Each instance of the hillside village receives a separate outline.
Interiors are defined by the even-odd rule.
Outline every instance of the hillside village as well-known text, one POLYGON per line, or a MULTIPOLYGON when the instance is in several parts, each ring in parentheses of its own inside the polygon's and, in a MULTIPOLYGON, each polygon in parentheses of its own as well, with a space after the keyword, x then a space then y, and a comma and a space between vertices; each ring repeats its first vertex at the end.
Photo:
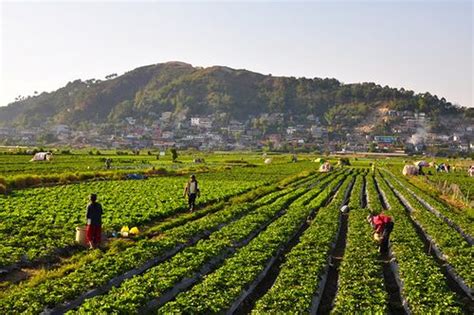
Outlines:
POLYGON ((254 150, 265 149, 279 151, 358 152, 424 153, 437 155, 468 154, 474 151, 474 126, 470 124, 460 124, 454 129, 447 132, 432 132, 430 126, 430 116, 421 112, 387 110, 381 119, 395 121, 390 131, 382 134, 370 131, 357 133, 353 132, 354 128, 344 127, 336 131, 321 118, 313 115, 291 117, 286 120, 283 113, 266 113, 256 116, 249 115, 247 120, 242 121, 230 119, 223 113, 204 116, 189 116, 165 111, 150 125, 145 125, 133 117, 126 117, 120 124, 84 124, 79 128, 74 129, 64 124, 53 125, 48 127, 23 129, 4 127, 0 129, 0 143, 7 145, 18 145, 35 146, 46 145, 65 146, 75 148, 92 147, 114 149, 133 149, 154 148, 163 150, 172 147, 183 149, 193 148, 204 151, 209 150, 254 150))

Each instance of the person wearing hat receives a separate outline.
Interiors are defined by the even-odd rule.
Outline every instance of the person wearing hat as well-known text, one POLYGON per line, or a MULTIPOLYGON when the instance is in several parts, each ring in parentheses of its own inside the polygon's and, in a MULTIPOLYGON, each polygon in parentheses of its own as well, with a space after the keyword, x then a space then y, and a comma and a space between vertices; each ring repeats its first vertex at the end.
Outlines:
POLYGON ((199 188, 198 183, 194 174, 190 176, 190 180, 187 183, 184 190, 183 197, 188 198, 188 202, 189 210, 191 212, 195 210, 195 204, 196 198, 200 196, 200 192, 199 188))
POLYGON ((90 194, 90 202, 87 207, 86 218, 87 223, 86 228, 86 239, 91 249, 99 247, 101 240, 101 236, 102 230, 101 232, 102 218, 103 210, 101 204, 97 202, 97 194, 90 194))
POLYGON ((378 234, 380 237, 380 254, 388 254, 389 245, 389 241, 390 235, 394 227, 394 223, 392 217, 391 217, 382 213, 377 215, 371 214, 368 215, 367 220, 371 225, 374 229, 374 234, 378 234))

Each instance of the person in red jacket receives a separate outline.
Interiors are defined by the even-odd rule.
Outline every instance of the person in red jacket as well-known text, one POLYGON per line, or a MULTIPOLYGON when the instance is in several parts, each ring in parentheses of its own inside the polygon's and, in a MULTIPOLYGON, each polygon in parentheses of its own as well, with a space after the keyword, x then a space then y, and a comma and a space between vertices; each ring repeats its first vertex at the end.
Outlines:
POLYGON ((389 216, 381 213, 382 214, 376 215, 370 214, 367 218, 368 221, 374 229, 374 233, 378 233, 381 237, 380 242, 380 252, 387 255, 389 247, 389 240, 391 232, 393 231, 394 225, 393 219, 389 216))

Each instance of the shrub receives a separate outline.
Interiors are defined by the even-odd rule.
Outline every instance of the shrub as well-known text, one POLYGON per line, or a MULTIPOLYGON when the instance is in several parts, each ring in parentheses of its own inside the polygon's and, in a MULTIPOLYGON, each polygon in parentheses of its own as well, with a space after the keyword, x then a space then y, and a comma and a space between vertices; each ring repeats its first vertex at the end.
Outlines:
POLYGON ((0 183, 0 194, 5 194, 7 193, 7 189, 5 184, 0 183))
POLYGON ((40 177, 35 175, 18 175, 11 178, 7 186, 10 186, 16 188, 26 188, 35 186, 39 185, 43 182, 42 181, 40 177))
POLYGON ((81 173, 77 174, 78 179, 81 181, 82 181, 94 178, 94 174, 90 172, 86 173, 81 173))
POLYGON ((64 174, 62 174, 59 179, 59 182, 62 183, 69 183, 73 182, 78 181, 78 177, 74 174, 68 173, 64 174))

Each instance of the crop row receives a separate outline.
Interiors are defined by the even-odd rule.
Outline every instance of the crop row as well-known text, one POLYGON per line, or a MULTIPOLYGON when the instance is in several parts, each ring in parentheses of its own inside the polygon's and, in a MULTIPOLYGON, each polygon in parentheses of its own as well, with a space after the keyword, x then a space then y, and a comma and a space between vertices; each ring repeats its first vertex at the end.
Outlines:
MULTIPOLYGON (((217 202, 212 205, 191 213, 182 213, 178 216, 168 218, 158 223, 155 223, 147 229, 145 234, 149 236, 159 234, 167 230, 180 225, 200 218, 220 210, 225 205, 223 201, 221 202, 217 202)), ((306 185, 315 185, 326 177, 328 174, 320 173, 314 174, 306 171, 285 179, 278 183, 278 187, 300 187, 306 185)), ((249 191, 243 194, 232 197, 229 202, 235 204, 245 202, 253 202, 260 197, 273 191, 277 188, 274 184, 270 186, 265 185, 249 191)), ((282 194, 286 192, 281 191, 282 194)), ((261 198, 259 202, 264 199, 261 198)))
MULTIPOLYGON (((215 257, 218 262, 232 253, 233 249, 238 247, 250 237, 279 216, 292 200, 300 196, 306 190, 300 187, 272 204, 260 207, 244 217, 226 226, 220 230, 210 235, 208 239, 199 241, 195 246, 188 247, 167 261, 152 268, 142 275, 134 277, 123 283, 120 287, 112 289, 107 295, 99 296, 84 303, 78 313, 85 313, 97 311, 102 312, 116 311, 123 313, 138 313, 140 309, 147 302, 157 298, 173 288, 176 284, 184 279, 190 279, 197 278, 199 271, 215 257)), ((309 200, 320 192, 321 188, 312 190, 295 201, 309 200)))
POLYGON ((339 314, 348 314, 360 312, 364 310, 369 310, 374 313, 386 313, 387 309, 388 295, 384 288, 382 265, 378 262, 379 256, 378 250, 371 237, 372 227, 366 222, 366 217, 369 212, 365 209, 360 209, 360 195, 356 194, 362 189, 363 183, 363 176, 361 175, 356 178, 349 204, 351 210, 349 213, 348 228, 346 246, 344 257, 339 268, 339 272, 338 289, 335 301, 335 305, 333 312, 339 314))
MULTIPOLYGON (((18 261, 21 257, 25 256, 27 260, 33 260, 52 253, 57 249, 73 245, 75 227, 84 224, 85 210, 88 195, 93 192, 98 193, 100 201, 104 208, 104 215, 103 220, 105 228, 116 229, 123 225, 139 226, 145 222, 169 216, 185 209, 185 200, 181 197, 185 178, 167 177, 150 179, 146 181, 125 181, 101 182, 46 188, 31 189, 17 192, 12 196, 0 199, 0 247, 0 266, 5 266, 18 261)), ((213 175, 203 175, 201 183, 202 196, 199 200, 200 204, 216 201, 241 193, 249 189, 263 185, 264 181, 246 181, 237 177, 233 178, 230 173, 226 181, 214 178, 213 175)))
POLYGON ((366 176, 366 185, 367 201, 370 212, 376 214, 380 213, 384 210, 380 201, 380 199, 376 186, 375 180, 373 175, 371 174, 370 174, 366 176))
POLYGON ((424 246, 423 242, 417 234, 413 224, 403 205, 399 201, 393 192, 378 172, 375 177, 380 188, 384 193, 390 205, 390 210, 386 212, 394 217, 395 226, 391 236, 391 249, 398 265, 398 271, 402 285, 402 296, 408 301, 408 305, 411 312, 419 314, 432 313, 459 313, 462 311, 458 304, 455 294, 449 289, 444 276, 439 267, 432 257, 423 250, 424 246))
POLYGON ((277 191, 266 196, 254 203, 235 204, 217 212, 166 231, 155 240, 140 240, 134 245, 122 251, 109 250, 100 258, 78 268, 71 273, 60 278, 53 278, 32 287, 18 287, 0 299, 0 309, 6 309, 14 313, 26 311, 39 312, 46 306, 52 307, 68 300, 73 299, 88 290, 105 285, 115 277, 140 266, 151 259, 162 256, 168 252, 187 245, 194 239, 197 240, 208 232, 217 229, 223 225, 236 219, 265 203, 270 203, 280 196, 281 192, 277 191))
POLYGON ((213 273, 205 277, 203 281, 188 291, 177 296, 176 300, 168 303, 158 310, 159 313, 174 313, 178 312, 193 313, 212 313, 221 312, 236 306, 235 302, 244 296, 245 292, 265 270, 265 268, 295 234, 308 216, 314 209, 320 207, 330 196, 344 175, 342 175, 330 183, 324 191, 311 201, 302 199, 292 205, 284 215, 270 225, 247 245, 241 249, 232 257, 226 260, 223 265, 213 273))
POLYGON ((285 257, 285 262, 281 267, 279 274, 270 290, 256 303, 253 313, 308 313, 311 309, 314 296, 317 295, 317 291, 320 284, 321 276, 327 267, 329 254, 334 244, 337 233, 338 227, 339 208, 345 198, 345 193, 353 180, 353 176, 348 176, 344 181, 336 195, 328 206, 320 208, 310 225, 300 238, 298 243, 285 257))
POLYGON ((403 185, 407 190, 418 198, 421 199, 437 210, 438 212, 447 218, 459 227, 463 231, 471 236, 471 239, 474 235, 474 218, 462 210, 453 208, 440 201, 436 198, 432 196, 428 193, 414 185, 408 180, 400 175, 396 176, 391 171, 390 174, 403 184, 403 185))
POLYGON ((410 215, 417 221, 429 237, 434 241, 441 251, 445 260, 452 265, 460 277, 464 279, 465 283, 470 287, 474 287, 474 275, 472 271, 474 268, 474 248, 455 230, 449 226, 440 218, 430 212, 421 204, 419 200, 412 195, 396 180, 388 181, 404 201, 407 207, 411 209, 410 215))

